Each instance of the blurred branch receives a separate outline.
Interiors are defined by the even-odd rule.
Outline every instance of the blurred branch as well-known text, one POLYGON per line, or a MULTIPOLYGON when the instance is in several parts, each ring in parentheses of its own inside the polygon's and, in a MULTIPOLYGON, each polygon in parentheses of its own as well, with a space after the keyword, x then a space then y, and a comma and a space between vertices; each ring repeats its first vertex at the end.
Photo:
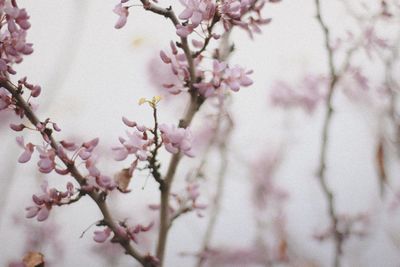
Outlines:
POLYGON ((338 220, 334 197, 334 194, 328 185, 326 176, 327 152, 329 135, 332 119, 334 112, 332 104, 332 100, 334 95, 335 89, 338 79, 337 73, 334 64, 334 59, 333 50, 330 44, 330 31, 322 18, 320 0, 315 0, 317 14, 316 15, 317 20, 323 32, 325 48, 327 52, 329 75, 330 79, 326 101, 325 103, 326 107, 326 111, 323 124, 319 162, 319 165, 317 173, 320 186, 328 204, 328 213, 330 218, 333 234, 335 247, 334 260, 334 267, 340 267, 340 260, 342 252, 343 236, 338 227, 338 220))
MULTIPOLYGON (((203 252, 208 251, 212 237, 214 233, 217 220, 220 213, 221 205, 223 194, 225 182, 226 173, 228 165, 228 157, 227 148, 233 128, 233 123, 229 115, 227 116, 228 124, 226 129, 222 132, 220 132, 221 124, 221 120, 222 119, 218 119, 218 124, 217 128, 215 132, 215 136, 223 136, 224 138, 220 139, 218 144, 218 148, 220 160, 220 166, 219 168, 215 194, 214 198, 210 217, 206 227, 206 232, 205 232, 200 251, 203 252)), ((203 266, 204 260, 201 256, 199 258, 196 266, 199 267, 203 266)), ((222 107, 219 114, 219 118, 223 115, 222 112, 222 107)), ((215 141, 209 145, 213 145, 214 142, 218 140, 213 140, 215 141)))

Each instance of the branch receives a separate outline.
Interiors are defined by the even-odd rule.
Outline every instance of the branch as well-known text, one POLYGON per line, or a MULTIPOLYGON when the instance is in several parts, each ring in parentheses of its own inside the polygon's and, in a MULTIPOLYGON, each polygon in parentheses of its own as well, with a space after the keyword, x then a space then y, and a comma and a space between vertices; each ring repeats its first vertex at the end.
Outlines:
MULTIPOLYGON (((190 80, 188 86, 189 87, 192 98, 195 98, 195 91, 193 87, 193 85, 196 81, 195 69, 191 51, 190 50, 187 39, 186 37, 182 37, 180 38, 181 42, 181 47, 183 50, 188 63, 188 65, 190 76, 190 80)), ((149 11, 163 16, 171 20, 171 21, 175 27, 180 24, 180 23, 173 10, 172 7, 164 8, 162 8, 152 3, 148 0, 139 0, 142 2, 144 9, 149 11)))
POLYGON ((161 147, 162 143, 160 143, 158 132, 158 121, 157 110, 156 106, 153 107, 153 111, 154 127, 152 131, 151 131, 154 136, 154 142, 155 148, 151 152, 151 156, 149 160, 149 167, 152 175, 156 181, 160 184, 160 188, 162 187, 164 182, 159 171, 160 165, 157 160, 158 149, 161 147))
POLYGON ((213 37, 212 32, 212 30, 216 23, 219 21, 220 17, 217 12, 215 14, 211 23, 207 28, 207 32, 208 34, 204 41, 204 43, 202 47, 197 51, 194 53, 193 53, 192 57, 195 58, 199 56, 203 51, 205 51, 210 41, 213 37))
MULTIPOLYGON (((165 253, 168 232, 170 223, 169 208, 169 199, 171 186, 178 166, 180 161, 182 157, 180 153, 178 153, 173 155, 170 161, 168 169, 164 179, 163 180, 164 183, 160 186, 161 195, 160 206, 160 227, 158 241, 157 250, 156 254, 162 266, 165 253)), ((201 104, 193 100, 193 98, 186 113, 183 119, 180 120, 179 127, 183 127, 185 128, 190 125, 193 118, 195 114, 198 110, 201 104)))
MULTIPOLYGON (((126 253, 134 258, 146 267, 155 267, 154 263, 152 263, 148 257, 143 256, 135 249, 131 245, 124 237, 119 234, 115 221, 111 215, 108 207, 103 196, 96 192, 92 191, 87 193, 97 205, 101 212, 104 218, 103 220, 105 225, 109 227, 117 238, 120 245, 124 248, 126 253)), ((34 126, 39 125, 40 121, 28 103, 24 100, 17 87, 8 80, 0 80, 0 86, 4 88, 11 93, 13 97, 16 101, 16 105, 23 110, 25 115, 34 126)), ((65 164, 72 177, 82 186, 86 184, 86 180, 82 174, 81 174, 72 160, 62 155, 59 154, 59 146, 54 138, 50 129, 41 132, 44 139, 48 139, 51 146, 56 152, 57 157, 65 164)))
MULTIPOLYGON (((219 169, 213 206, 211 211, 211 215, 207 225, 206 232, 205 232, 200 252, 204 252, 208 250, 210 245, 211 240, 214 233, 217 220, 220 213, 221 205, 223 194, 225 182, 226 173, 228 166, 228 158, 227 147, 229 143, 229 139, 233 129, 233 122, 228 115, 229 124, 227 129, 222 134, 224 137, 220 142, 218 147, 221 161, 219 169)), ((204 260, 201 256, 198 260, 196 267, 200 267, 204 265, 204 260)), ((217 136, 219 132, 218 129, 221 127, 219 126, 215 134, 217 136)), ((222 111, 221 109, 219 116, 222 116, 222 111)), ((221 123, 220 119, 218 123, 221 123)))
POLYGON ((329 187, 326 180, 326 161, 328 141, 333 113, 332 100, 338 79, 337 73, 334 64, 333 50, 330 45, 330 33, 329 29, 321 17, 321 11, 320 0, 315 0, 315 3, 317 12, 316 17, 320 26, 323 30, 325 47, 327 52, 330 81, 328 89, 328 93, 326 101, 326 112, 323 124, 321 145, 320 152, 320 160, 317 173, 320 185, 324 195, 328 204, 328 212, 332 226, 335 246, 334 265, 336 267, 340 267, 340 259, 342 252, 343 236, 338 227, 338 220, 336 212, 336 208, 334 199, 334 195, 332 191, 329 187))

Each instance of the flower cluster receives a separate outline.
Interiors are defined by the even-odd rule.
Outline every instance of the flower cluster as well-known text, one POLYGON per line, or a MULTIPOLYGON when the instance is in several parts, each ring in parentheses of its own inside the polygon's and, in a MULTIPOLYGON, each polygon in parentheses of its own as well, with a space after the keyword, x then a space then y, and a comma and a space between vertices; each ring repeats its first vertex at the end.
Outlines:
POLYGON ((291 85, 284 81, 278 81, 273 85, 271 95, 270 95, 272 103, 275 105, 287 108, 299 107, 305 110, 306 112, 311 113, 315 110, 319 103, 323 101, 326 97, 327 89, 326 78, 320 75, 306 75, 303 79, 299 85, 295 88, 291 85))
POLYGON ((160 126, 161 136, 165 147, 168 152, 175 154, 181 152, 190 157, 194 156, 192 149, 192 136, 191 132, 189 128, 181 128, 174 125, 161 124, 160 126))
POLYGON ((244 29, 249 33, 252 38, 252 33, 260 33, 261 31, 260 26, 267 24, 272 20, 270 18, 266 19, 261 16, 261 11, 265 4, 265 1, 249 0, 226 0, 218 3, 218 10, 224 27, 227 31, 234 26, 238 26, 244 29))
MULTIPOLYGON (((127 226, 125 222, 120 222, 117 226, 117 231, 119 235, 118 237, 114 236, 111 240, 111 242, 118 242, 118 238, 122 238, 126 240, 130 240, 136 243, 137 243, 137 235, 142 232, 146 232, 150 230, 154 224, 152 223, 146 226, 139 224, 133 227, 127 226)), ((94 232, 93 240, 99 243, 102 243, 106 241, 110 236, 112 232, 112 231, 109 227, 105 227, 103 230, 99 230, 94 232)))
POLYGON ((132 174, 138 163, 138 161, 143 161, 147 160, 148 156, 148 152, 150 147, 153 143, 153 139, 148 138, 147 130, 148 130, 145 126, 137 125, 137 123, 129 120, 123 116, 123 121, 125 125, 129 127, 134 128, 133 132, 126 132, 128 138, 127 139, 120 137, 119 140, 122 146, 113 147, 114 156, 115 160, 120 161, 124 160, 131 154, 135 156, 130 169, 130 174, 132 174))
POLYGON ((179 18, 186 21, 185 23, 177 25, 177 34, 181 37, 186 37, 196 29, 203 21, 206 22, 213 18, 216 10, 216 5, 213 1, 209 0, 179 0, 185 8, 181 14, 180 12, 179 18))
MULTIPOLYGON (((179 53, 177 47, 171 40, 170 45, 172 55, 167 55, 167 53, 163 51, 160 51, 160 56, 163 62, 170 65, 172 73, 177 77, 179 83, 171 83, 163 84, 163 87, 167 89, 169 93, 174 94, 178 94, 183 91, 187 91, 186 85, 190 79, 189 69, 186 57, 184 53, 179 53)), ((194 63, 197 65, 200 63, 201 58, 196 58, 194 63)), ((201 73, 196 73, 199 74, 201 73)))
MULTIPOLYGON (((16 137, 17 142, 25 151, 19 156, 18 162, 22 163, 26 163, 30 160, 34 151, 35 147, 39 154, 39 160, 37 164, 39 171, 43 173, 49 173, 54 170, 56 165, 55 162, 56 153, 54 149, 48 146, 48 144, 40 146, 31 143, 25 144, 23 137, 16 137)), ((17 125, 11 125, 11 128, 15 128, 23 126, 17 125)), ((62 173, 62 170, 59 171, 62 173)))
POLYGON ((242 87, 246 87, 250 86, 254 82, 247 76, 253 72, 251 71, 247 71, 241 67, 237 65, 232 68, 227 64, 214 59, 213 64, 213 70, 209 76, 210 77, 204 77, 205 81, 193 85, 200 90, 199 91, 203 96, 208 97, 213 96, 225 90, 229 89, 236 92, 242 87))
POLYGON ((67 183, 67 191, 63 192, 59 191, 54 188, 48 188, 48 183, 44 182, 41 187, 43 192, 43 194, 39 196, 35 195, 32 196, 32 200, 37 205, 31 206, 26 208, 27 212, 26 217, 29 218, 37 217, 37 221, 43 221, 47 219, 49 215, 51 209, 54 204, 59 206, 64 205, 71 203, 72 199, 71 198, 76 192, 72 183, 67 183))
POLYGON ((124 117, 123 122, 129 127, 135 128, 133 132, 127 132, 128 139, 121 138, 120 136, 119 140, 123 147, 116 147, 112 149, 115 151, 115 159, 119 161, 126 159, 129 154, 135 154, 136 158, 143 161, 147 159, 147 149, 153 142, 147 138, 146 127, 137 125, 136 122, 130 121, 124 117))
POLYGON ((27 77, 24 77, 19 80, 18 81, 18 88, 22 89, 24 87, 30 91, 30 95, 33 97, 38 97, 40 95, 41 91, 41 87, 38 85, 34 85, 27 82, 27 77))
POLYGON ((180 0, 185 9, 179 14, 179 19, 184 20, 183 24, 177 24, 177 34, 181 37, 186 37, 190 34, 202 23, 209 26, 216 21, 221 21, 226 31, 230 30, 234 26, 238 26, 248 31, 251 37, 253 32, 259 33, 261 25, 269 23, 271 19, 262 18, 261 11, 265 4, 265 1, 249 0, 225 0, 221 1, 201 0, 180 0))
POLYGON ((30 28, 29 17, 25 9, 19 9, 15 1, 0 0, 0 56, 1 54, 0 63, 0 70, 1 76, 6 77, 7 73, 12 74, 16 73, 11 65, 15 63, 20 63, 24 55, 30 55, 33 51, 32 44, 26 42, 26 31, 30 28))

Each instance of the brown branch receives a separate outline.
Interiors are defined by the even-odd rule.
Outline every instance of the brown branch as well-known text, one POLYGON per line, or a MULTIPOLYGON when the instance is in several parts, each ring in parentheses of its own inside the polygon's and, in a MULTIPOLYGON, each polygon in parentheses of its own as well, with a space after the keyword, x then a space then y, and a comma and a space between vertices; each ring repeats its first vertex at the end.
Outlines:
MULTIPOLYGON (((160 226, 156 254, 161 266, 163 265, 168 233, 170 223, 169 208, 169 197, 172 184, 177 168, 181 159, 180 153, 173 155, 170 161, 168 169, 162 183, 160 183, 160 226)), ((185 115, 179 122, 179 127, 185 128, 189 126, 196 112, 197 112, 204 101, 204 98, 198 94, 193 85, 196 81, 195 68, 192 56, 192 53, 189 47, 188 42, 186 37, 181 37, 179 46, 183 50, 188 63, 188 70, 190 74, 190 79, 187 84, 191 96, 190 103, 185 115)), ((179 21, 171 7, 167 8, 162 8, 152 3, 148 0, 141 0, 144 8, 149 11, 163 16, 171 20, 171 21, 175 27, 181 25, 179 21)))
POLYGON ((205 51, 210 41, 213 37, 212 32, 213 28, 218 21, 219 21, 220 17, 218 13, 215 13, 215 14, 211 23, 207 28, 207 34, 208 34, 204 41, 204 43, 202 47, 197 51, 193 53, 192 57, 195 58, 199 56, 203 51, 205 51))
POLYGON ((155 180, 159 183, 161 187, 164 182, 162 178, 162 176, 159 170, 160 168, 160 164, 157 159, 157 157, 158 151, 162 144, 162 142, 160 143, 158 132, 158 121, 157 110, 156 106, 152 106, 153 110, 154 127, 151 131, 154 136, 154 146, 155 144, 154 150, 151 151, 151 156, 149 160, 149 165, 150 171, 155 180))
POLYGON ((326 173, 327 151, 329 134, 334 111, 333 110, 332 101, 338 79, 337 73, 334 64, 334 59, 333 50, 330 45, 330 33, 329 29, 321 17, 321 9, 320 0, 315 0, 316 10, 317 11, 316 18, 323 31, 325 48, 327 52, 329 73, 330 79, 326 101, 326 113, 324 119, 322 133, 322 139, 320 151, 320 160, 317 173, 319 182, 324 195, 328 204, 328 213, 330 218, 333 234, 335 247, 334 260, 334 267, 340 267, 340 260, 342 252, 343 236, 338 227, 338 221, 335 204, 334 195, 327 183, 326 173))
MULTIPOLYGON (((211 212, 210 218, 207 224, 206 231, 203 240, 202 245, 201 252, 205 252, 209 249, 210 243, 215 230, 217 220, 220 213, 225 183, 226 172, 228 167, 228 158, 227 147, 229 143, 229 138, 233 129, 233 123, 228 116, 229 124, 228 128, 222 133, 224 137, 220 142, 218 147, 221 161, 218 173, 216 188, 215 196, 213 202, 213 206, 211 212)), ((199 267, 203 266, 205 260, 200 256, 196 266, 199 267)), ((217 130, 216 135, 219 134, 217 130)), ((219 114, 220 116, 223 114, 219 114)))
MULTIPOLYGON (((149 257, 142 256, 137 250, 132 247, 128 240, 125 239, 118 231, 115 221, 109 211, 109 209, 102 194, 92 191, 87 193, 97 205, 101 212, 104 218, 103 221, 105 225, 109 227, 117 238, 120 245, 125 249, 125 253, 131 256, 141 263, 144 267, 155 267, 156 265, 151 261, 149 257)), ((28 103, 24 100, 17 87, 8 80, 0 81, 0 86, 6 89, 13 97, 16 101, 16 105, 23 110, 25 115, 34 126, 39 125, 40 121, 28 103)), ((41 132, 44 139, 48 139, 50 145, 55 151, 57 156, 67 167, 71 175, 81 186, 86 184, 86 180, 82 174, 81 174, 72 160, 62 155, 59 154, 59 146, 49 129, 41 132)))
POLYGON ((193 210, 194 209, 190 206, 184 206, 177 210, 177 211, 170 219, 169 228, 172 227, 173 222, 182 215, 187 213, 193 210))
MULTIPOLYGON (((161 193, 160 200, 160 227, 158 241, 157 250, 156 254, 162 266, 166 248, 166 245, 170 222, 171 219, 169 213, 169 200, 170 192, 172 184, 177 168, 182 157, 180 153, 177 153, 172 156, 166 175, 165 174, 164 182, 160 188, 161 193)), ((195 114, 200 107, 201 103, 196 102, 192 100, 186 113, 183 119, 180 120, 179 127, 185 127, 189 126, 195 114)))

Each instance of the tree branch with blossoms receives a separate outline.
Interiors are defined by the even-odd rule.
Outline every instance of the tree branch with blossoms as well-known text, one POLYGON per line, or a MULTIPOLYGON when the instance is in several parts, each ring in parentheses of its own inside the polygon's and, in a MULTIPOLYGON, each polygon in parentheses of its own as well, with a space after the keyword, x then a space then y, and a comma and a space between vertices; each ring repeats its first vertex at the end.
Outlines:
MULTIPOLYGON (((48 174, 54 171, 60 175, 69 175, 79 184, 78 188, 68 181, 65 192, 54 188, 49 188, 46 182, 42 187, 43 194, 31 197, 35 205, 27 208, 27 217, 43 221, 47 219, 53 207, 76 203, 87 194, 95 203, 104 217, 95 224, 103 229, 94 231, 94 241, 102 243, 111 238, 110 242, 120 244, 128 254, 145 267, 163 266, 168 233, 174 219, 193 209, 203 209, 196 201, 198 196, 197 186, 187 186, 188 198, 184 200, 174 196, 175 200, 182 203, 188 201, 189 207, 182 206, 174 215, 169 212, 172 185, 180 162, 184 155, 192 157, 190 125, 196 113, 208 98, 217 98, 222 106, 224 94, 250 86, 253 82, 248 76, 252 73, 239 66, 230 67, 219 55, 208 64, 203 55, 208 49, 212 39, 218 40, 221 36, 213 31, 219 23, 223 27, 222 34, 237 26, 246 30, 251 36, 253 32, 259 32, 259 26, 270 21, 261 17, 261 10, 266 1, 258 0, 245 1, 233 0, 223 2, 207 0, 181 1, 185 9, 177 18, 172 7, 162 8, 147 0, 141 0, 144 9, 168 18, 176 29, 179 41, 170 43, 171 53, 160 52, 161 61, 171 66, 172 73, 180 80, 175 84, 163 84, 172 94, 187 93, 191 96, 185 113, 176 126, 158 122, 156 105, 160 98, 141 101, 149 103, 153 110, 154 126, 150 128, 138 124, 124 117, 122 122, 133 130, 127 133, 128 138, 119 138, 121 146, 113 148, 116 160, 122 161, 134 155, 129 167, 119 172, 113 179, 101 173, 97 166, 97 157, 94 151, 100 141, 97 137, 80 145, 66 140, 57 141, 53 133, 61 131, 58 125, 50 119, 40 120, 37 116, 32 100, 40 95, 42 87, 28 83, 27 78, 19 79, 17 85, 13 84, 9 76, 17 74, 11 66, 22 61, 23 56, 33 52, 32 44, 25 42, 26 32, 30 27, 26 10, 18 8, 16 1, 11 1, 0 1, 2 42, 0 46, 0 110, 12 110, 22 120, 25 116, 32 125, 22 123, 9 125, 11 129, 18 132, 28 129, 38 132, 42 137, 43 145, 28 143, 21 137, 17 137, 17 142, 24 150, 18 160, 21 164, 29 161, 36 150, 39 155, 38 168, 40 172, 48 174), (128 186, 130 179, 143 162, 154 178, 159 184, 160 196, 159 232, 155 255, 141 253, 132 243, 137 243, 137 234, 149 231, 153 224, 130 226, 124 221, 118 220, 112 216, 107 201, 108 194, 116 189, 123 193, 129 193, 128 186), (166 173, 162 175, 157 157, 159 149, 163 147, 172 154, 166 173), (208 28, 203 42, 192 39, 193 46, 198 48, 197 53, 190 48, 188 40, 196 29, 204 26, 208 28), (207 65, 212 66, 212 71, 207 70, 207 65)), ((120 16, 114 28, 120 29, 126 24, 129 13, 129 0, 121 0, 113 11, 120 16)), ((217 48, 213 54, 219 54, 217 48)))

